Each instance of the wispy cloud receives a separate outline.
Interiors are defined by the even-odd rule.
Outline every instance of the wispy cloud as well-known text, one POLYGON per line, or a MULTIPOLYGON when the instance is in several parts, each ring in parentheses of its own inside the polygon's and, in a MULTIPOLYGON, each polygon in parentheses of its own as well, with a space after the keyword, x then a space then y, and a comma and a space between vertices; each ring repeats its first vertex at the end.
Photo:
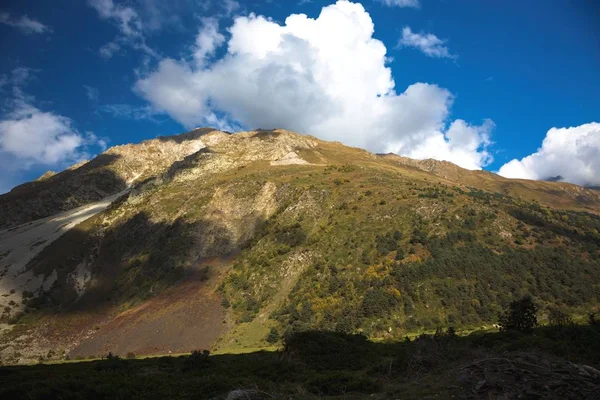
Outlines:
POLYGON ((52 31, 48 26, 34 19, 30 18, 26 15, 18 17, 13 17, 7 12, 0 12, 0 23, 16 28, 20 30, 26 34, 40 34, 52 31))
POLYGON ((97 101, 99 97, 99 91, 97 88, 90 86, 86 85, 82 85, 85 90, 86 95, 90 101, 97 101))
POLYGON ((440 58, 447 58, 456 60, 458 56, 454 54, 451 54, 447 46, 445 45, 447 41, 439 38, 435 35, 430 33, 414 33, 409 26, 403 28, 401 37, 398 43, 398 47, 412 47, 419 50, 429 57, 440 58))
POLYGON ((114 54, 120 50, 121 47, 116 41, 112 41, 107 43, 100 47, 98 51, 101 57, 105 59, 111 59, 114 54))
POLYGON ((144 120, 149 120, 158 123, 159 121, 155 117, 156 113, 151 106, 134 106, 127 104, 106 104, 98 107, 97 111, 103 113, 109 114, 115 117, 123 119, 144 120))
POLYGON ((230 16, 238 10, 240 9, 240 4, 238 1, 234 0, 223 0, 222 5, 224 9, 227 16, 230 16))
POLYGON ((418 0, 376 0, 383 4, 389 7, 415 8, 420 8, 420 1, 418 0))
POLYGON ((149 55, 153 56, 157 56, 156 52, 147 45, 143 31, 143 24, 138 12, 131 7, 118 5, 114 4, 112 0, 88 0, 89 5, 97 11, 100 18, 114 22, 118 28, 120 33, 114 40, 104 45, 99 49, 99 53, 103 58, 108 59, 120 50, 123 45, 128 45, 149 55))
POLYGON ((89 4, 96 10, 101 18, 113 20, 117 22, 120 30, 125 36, 137 36, 141 35, 142 23, 137 13, 132 7, 126 7, 114 4, 112 0, 89 0, 89 4))

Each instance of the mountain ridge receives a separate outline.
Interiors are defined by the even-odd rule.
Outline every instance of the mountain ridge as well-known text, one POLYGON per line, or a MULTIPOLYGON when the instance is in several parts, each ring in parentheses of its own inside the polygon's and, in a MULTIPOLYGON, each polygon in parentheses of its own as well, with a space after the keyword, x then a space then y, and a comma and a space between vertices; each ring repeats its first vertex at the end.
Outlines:
MULTIPOLYGON (((157 176, 172 167, 173 163, 181 161, 205 147, 201 140, 202 137, 209 138, 212 132, 214 137, 225 135, 251 135, 255 132, 273 132, 286 130, 259 130, 234 134, 210 128, 197 128, 189 132, 171 136, 160 136, 154 139, 145 140, 137 144, 126 144, 112 147, 92 160, 80 162, 60 172, 48 171, 34 181, 25 183, 0 196, 0 229, 7 228, 74 208, 116 193, 134 182, 157 176), (41 203, 38 198, 44 199, 41 203)), ((596 213, 600 212, 600 194, 590 189, 563 182, 550 182, 554 185, 544 185, 544 181, 534 181, 510 179, 501 177, 488 171, 470 171, 450 162, 431 159, 417 160, 391 153, 385 154, 375 154, 356 148, 356 150, 391 161, 420 169, 456 183, 511 195, 523 195, 525 199, 535 199, 536 195, 531 193, 532 190, 545 192, 550 198, 542 202, 546 205, 583 210, 596 213), (509 186, 520 186, 521 191, 509 186)), ((299 135, 314 140, 320 140, 306 135, 299 135)), ((340 142, 328 142, 342 146, 340 142)))
MULTIPOLYGON (((475 326, 488 325, 513 298, 530 292, 539 299, 545 311, 557 305, 575 314, 584 314, 600 297, 600 222, 597 193, 564 183, 512 181, 486 172, 468 171, 446 162, 409 160, 398 156, 383 156, 283 130, 263 130, 231 134, 208 128, 187 133, 183 138, 166 138, 110 149, 103 155, 120 155, 107 169, 120 178, 111 190, 122 188, 117 198, 104 208, 89 202, 85 185, 77 198, 87 219, 66 228, 57 216, 5 230, 0 255, 0 304, 3 308, 0 356, 10 362, 24 362, 57 346, 73 356, 87 356, 112 351, 152 354, 185 350, 184 346, 229 351, 269 347, 265 339, 271 328, 280 333, 315 329, 364 334, 373 338, 402 338, 405 334, 442 325, 475 326), (21 236, 42 229, 62 229, 60 237, 21 236), (31 257, 19 264, 17 253, 31 257), (26 287, 19 276, 31 277, 26 287), (196 300, 187 303, 181 292, 196 300), (188 332, 204 332, 195 339, 188 332), (149 169, 143 164, 158 159, 149 169), (10 243, 21 237, 20 245, 10 243)), ((82 183, 79 173, 102 173, 108 166, 95 159, 58 178, 82 183)), ((26 203, 45 201, 29 192, 26 203)), ((60 218, 78 218, 70 210, 60 218)))

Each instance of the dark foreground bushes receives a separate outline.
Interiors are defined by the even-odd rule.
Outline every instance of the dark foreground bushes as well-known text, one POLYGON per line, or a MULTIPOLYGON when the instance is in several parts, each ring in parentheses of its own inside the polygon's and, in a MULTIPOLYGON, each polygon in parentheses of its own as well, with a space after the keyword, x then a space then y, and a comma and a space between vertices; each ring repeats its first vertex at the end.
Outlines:
MULTIPOLYGON (((594 369, 577 365, 600 367, 600 324, 536 327, 528 334, 513 330, 493 333, 475 333, 468 336, 457 336, 453 330, 439 330, 435 335, 422 335, 416 339, 387 343, 373 343, 361 336, 329 332, 301 332, 285 338, 285 347, 282 351, 232 355, 211 355, 206 352, 195 352, 190 356, 137 359, 123 359, 113 355, 102 360, 71 363, 0 367, 0 398, 54 399, 93 399, 97 398, 140 399, 188 398, 209 399, 226 399, 230 393, 252 394, 253 399, 287 398, 296 399, 345 398, 351 399, 408 398, 471 398, 473 393, 486 395, 488 388, 465 373, 501 359, 508 366, 530 358, 553 364, 553 374, 575 369, 593 373, 594 369)), ((579 384, 565 376, 561 393, 580 393, 568 386, 579 384)), ((519 389, 514 392, 527 396, 529 388, 519 389)), ((591 374, 586 382, 593 387, 595 380, 591 374)), ((525 373, 517 369, 514 373, 525 373)))

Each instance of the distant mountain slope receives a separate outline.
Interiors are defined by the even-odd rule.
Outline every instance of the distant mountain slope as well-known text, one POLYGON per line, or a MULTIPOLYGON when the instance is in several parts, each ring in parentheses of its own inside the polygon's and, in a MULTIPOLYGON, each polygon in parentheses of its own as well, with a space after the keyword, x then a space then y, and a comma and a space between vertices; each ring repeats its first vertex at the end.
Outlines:
MULTIPOLYGON (((373 338, 395 338, 440 326, 479 327, 496 322, 497 313, 516 297, 531 293, 545 313, 555 307, 581 316, 600 303, 600 203, 596 192, 563 183, 508 180, 489 173, 466 171, 450 163, 411 160, 392 156, 378 156, 366 151, 281 130, 243 132, 232 135, 220 131, 206 130, 106 151, 121 156, 114 170, 124 183, 140 175, 130 190, 105 209, 44 246, 20 271, 43 283, 36 288, 24 287, 17 278, 0 270, 0 303, 4 325, 0 324, 0 356, 10 362, 30 360, 51 349, 61 348, 75 357, 117 350, 121 353, 152 354, 191 347, 238 351, 272 346, 265 340, 272 328, 280 337, 285 332, 312 329, 362 333, 373 338), (189 336, 190 329, 203 333, 189 336)), ((28 203, 47 201, 28 191, 28 203)), ((82 202, 84 188, 75 190, 82 202)))
POLYGON ((416 160, 390 153, 379 155, 384 159, 410 166, 429 172, 441 178, 466 186, 522 198, 529 201, 536 201, 550 207, 587 211, 596 213, 600 212, 600 193, 591 189, 572 184, 554 181, 540 181, 505 178, 499 175, 486 171, 472 171, 461 168, 449 162, 430 159, 422 160, 416 160))

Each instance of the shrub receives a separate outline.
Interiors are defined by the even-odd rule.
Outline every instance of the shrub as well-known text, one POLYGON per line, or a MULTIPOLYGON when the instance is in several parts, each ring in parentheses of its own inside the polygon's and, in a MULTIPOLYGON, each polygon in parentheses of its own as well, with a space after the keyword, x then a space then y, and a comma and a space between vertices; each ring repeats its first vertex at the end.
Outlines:
POLYGON ((286 335, 284 343, 284 353, 290 358, 297 359, 317 370, 357 370, 362 368, 368 364, 375 355, 366 337, 359 335, 349 335, 335 332, 319 331, 308 331, 286 335))
POLYGON ((129 352, 126 354, 126 358, 129 359, 135 359, 136 357, 135 353, 131 352, 129 352))
POLYGON ((456 329, 452 326, 451 326, 447 328, 446 336, 449 338, 456 338, 456 329))
POLYGON ((184 371, 187 371, 196 369, 200 369, 208 366, 209 362, 209 357, 210 353, 209 350, 194 350, 187 358, 186 356, 183 367, 184 371))
POLYGON ((221 302, 221 306, 225 308, 229 308, 230 307, 230 303, 228 299, 225 297, 224 296, 221 302))
POLYGON ((404 257, 404 251, 403 253, 402 249, 398 248, 396 251, 395 260, 398 261, 402 260, 404 257))
POLYGON ((534 327, 538 325, 537 320, 537 314, 538 308, 535 304, 530 296, 525 296, 519 300, 516 300, 510 303, 509 310, 500 316, 499 323, 501 331, 514 330, 521 332, 529 333, 534 327))
POLYGON ((172 357, 168 356, 165 356, 158 359, 158 365, 159 371, 164 372, 170 372, 174 370, 175 369, 175 365, 172 357))
POLYGON ((548 316, 549 324, 553 326, 565 326, 572 325, 573 321, 569 314, 557 308, 550 308, 548 316))
POLYGON ((362 305, 362 310, 365 316, 369 317, 372 316, 381 316, 389 313, 398 303, 398 299, 391 293, 381 288, 371 288, 366 291, 364 297, 362 305))
POLYGON ((203 282, 208 280, 209 278, 210 266, 205 266, 201 271, 200 277, 200 281, 202 281, 203 282))
POLYGON ((280 335, 278 331, 273 327, 270 330, 269 334, 267 335, 266 340, 267 342, 272 344, 278 342, 280 339, 280 335))
POLYGON ((96 367, 96 369, 101 370, 115 370, 123 368, 126 364, 125 360, 121 359, 118 355, 114 355, 110 352, 96 367))
POLYGON ((344 395, 348 393, 370 393, 377 392, 381 389, 380 385, 373 380, 354 373, 350 373, 345 371, 336 371, 322 374, 308 382, 307 387, 310 392, 317 395, 334 396, 344 395))

